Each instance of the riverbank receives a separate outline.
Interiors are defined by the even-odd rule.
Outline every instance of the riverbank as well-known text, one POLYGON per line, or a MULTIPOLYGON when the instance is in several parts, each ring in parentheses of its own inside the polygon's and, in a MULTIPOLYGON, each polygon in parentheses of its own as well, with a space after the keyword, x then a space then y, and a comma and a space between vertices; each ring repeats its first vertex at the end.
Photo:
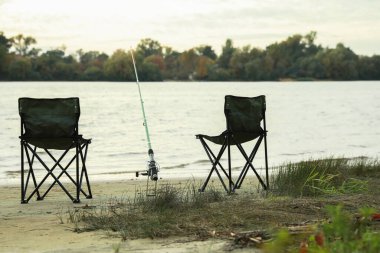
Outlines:
MULTIPOLYGON (((262 252, 256 249, 274 237, 279 229, 302 233, 293 244, 297 248, 303 239, 318 231, 318 227, 329 218, 326 206, 340 206, 353 217, 358 217, 358 210, 363 207, 372 208, 374 212, 379 212, 380 194, 380 168, 378 160, 368 160, 364 158, 349 159, 340 158, 336 159, 312 160, 282 166, 277 175, 270 179, 272 190, 268 193, 257 188, 257 181, 253 177, 247 178, 242 188, 229 195, 219 188, 221 184, 216 180, 212 181, 204 194, 198 194, 197 190, 201 182, 196 180, 160 180, 156 198, 146 198, 144 192, 146 185, 146 180, 130 180, 107 182, 96 182, 92 184, 94 199, 88 200, 83 198, 81 204, 73 204, 57 186, 43 201, 30 200, 29 204, 20 205, 19 200, 19 186, 13 185, 0 187, 1 200, 0 205, 0 252, 195 252, 219 252, 223 251, 242 252, 262 252)), ((380 224, 376 220, 372 225, 376 231, 380 231, 380 224)))
MULTIPOLYGON (((51 193, 42 201, 31 200, 28 204, 20 204, 20 189, 18 185, 0 186, 0 193, 1 198, 0 205, 0 252, 115 252, 119 247, 121 251, 134 252, 200 252, 219 251, 229 242, 219 239, 213 239, 205 241, 195 241, 191 238, 173 237, 162 239, 140 239, 123 242, 119 237, 111 236, 105 231, 75 232, 75 224, 69 221, 69 212, 77 210, 83 210, 104 205, 112 199, 120 199, 128 196, 132 197, 140 189, 145 190, 146 180, 129 180, 125 181, 97 182, 92 185, 94 198, 90 200, 82 198, 80 204, 73 204, 59 188, 54 187, 51 193)), ((189 183, 189 180, 160 180, 159 185, 169 184, 177 188, 189 183)))

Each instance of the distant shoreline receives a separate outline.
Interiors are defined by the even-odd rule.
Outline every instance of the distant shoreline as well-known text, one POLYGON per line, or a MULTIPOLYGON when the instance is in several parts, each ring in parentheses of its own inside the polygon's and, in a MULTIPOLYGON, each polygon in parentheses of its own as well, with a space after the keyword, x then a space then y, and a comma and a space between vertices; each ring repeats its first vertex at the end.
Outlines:
POLYGON ((306 34, 294 34, 279 42, 275 42, 269 45, 264 49, 248 45, 240 48, 235 46, 232 39, 227 38, 219 56, 210 45, 200 45, 181 52, 163 45, 158 41, 148 38, 142 39, 133 51, 136 59, 136 74, 133 67, 130 49, 118 49, 110 55, 99 51, 88 51, 78 50, 76 54, 67 54, 64 49, 60 48, 44 51, 33 46, 38 43, 35 38, 21 34, 9 38, 0 31, 0 79, 14 81, 135 81, 137 74, 139 81, 161 81, 165 80, 190 81, 310 81, 332 80, 337 81, 362 80, 380 80, 380 55, 365 56, 357 54, 341 42, 337 42, 335 48, 324 47, 316 42, 317 32, 311 31, 306 34))

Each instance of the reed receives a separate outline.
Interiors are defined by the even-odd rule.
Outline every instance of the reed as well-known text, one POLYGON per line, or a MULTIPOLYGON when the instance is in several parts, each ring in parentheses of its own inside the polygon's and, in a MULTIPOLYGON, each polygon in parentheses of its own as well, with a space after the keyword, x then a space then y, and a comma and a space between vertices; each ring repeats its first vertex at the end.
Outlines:
POLYGON ((368 191, 366 178, 380 173, 380 161, 361 157, 356 159, 338 158, 332 158, 304 161, 297 163, 289 163, 278 167, 276 172, 273 173, 270 179, 273 194, 278 195, 282 195, 295 197, 306 196, 316 196, 326 194, 356 193, 368 191))

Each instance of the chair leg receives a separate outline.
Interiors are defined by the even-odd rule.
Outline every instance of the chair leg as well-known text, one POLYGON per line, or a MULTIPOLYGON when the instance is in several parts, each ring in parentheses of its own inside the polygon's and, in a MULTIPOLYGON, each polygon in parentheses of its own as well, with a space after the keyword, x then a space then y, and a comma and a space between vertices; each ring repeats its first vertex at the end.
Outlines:
MULTIPOLYGON (((200 140, 210 161, 212 165, 212 168, 202 187, 198 190, 203 193, 210 179, 213 172, 216 171, 217 174, 225 190, 228 192, 228 189, 225 184, 218 170, 217 169, 217 165, 220 165, 219 162, 227 146, 225 141, 220 150, 217 157, 213 154, 211 150, 205 142, 201 136, 200 139, 200 140), (215 160, 212 159, 214 158, 215 160)), ((227 174, 223 168, 222 169, 226 175, 227 174)))
MULTIPOLYGON (((34 172, 34 171, 32 168, 31 172, 33 183, 35 188, 37 187, 37 183, 36 178, 34 172)), ((37 200, 42 200, 42 196, 41 198, 39 191, 37 189, 37 200)), ((34 153, 32 159, 31 164, 33 168, 34 159, 35 158, 34 153)), ((35 147, 34 152, 35 153, 37 148, 38 147, 35 147)))
POLYGON ((211 158, 211 156, 209 156, 210 161, 212 165, 212 168, 207 178, 203 185, 199 191, 203 193, 210 179, 213 172, 216 171, 217 174, 225 190, 228 192, 228 190, 224 182, 224 181, 220 175, 220 174, 217 169, 216 165, 218 164, 221 157, 221 155, 224 151, 226 147, 227 146, 222 147, 219 153, 217 158, 216 158, 214 162, 211 158))
MULTIPOLYGON (((71 181, 75 186, 76 184, 76 183, 74 179, 67 173, 67 170, 71 164, 72 164, 76 157, 75 154, 73 157, 68 163, 65 168, 62 167, 60 163, 58 163, 58 167, 62 170, 60 174, 57 177, 59 180, 64 173, 71 181)), ((56 183, 56 181, 54 181, 46 191, 43 196, 44 198, 53 187, 56 183)), ((53 161, 57 163, 57 161, 51 153, 46 149, 44 149, 45 151, 50 157, 53 161)), ((84 195, 87 199, 88 196, 81 188, 80 190, 84 195)), ((81 148, 82 148, 82 150, 85 145, 84 143, 81 148)))
MULTIPOLYGON (((26 154, 29 167, 29 170, 27 178, 25 185, 24 192, 26 194, 29 183, 30 176, 32 176, 32 178, 35 189, 37 188, 37 184, 36 179, 34 174, 33 165, 35 156, 34 154, 36 153, 37 147, 34 147, 33 151, 32 152, 32 157, 31 159, 27 149, 25 145, 24 149, 25 153, 26 154)), ((43 199, 40 195, 38 188, 36 192, 37 194, 37 199, 38 201, 43 199)))
POLYGON ((267 186, 266 185, 263 181, 260 176, 257 172, 249 159, 249 158, 244 150, 241 145, 242 144, 238 144, 235 146, 237 146, 239 150, 242 154, 246 160, 246 161, 248 164, 248 165, 253 171, 258 179, 260 183, 263 187, 266 191, 267 190, 267 186))
POLYGON ((24 204, 28 202, 25 199, 24 182, 24 146, 23 148, 24 144, 22 140, 20 141, 21 151, 21 204, 24 204))
POLYGON ((268 190, 270 186, 269 185, 269 177, 268 160, 267 143, 267 134, 265 131, 264 136, 264 141, 265 157, 265 161, 266 177, 266 182, 267 188, 268 190))
POLYGON ((87 172, 86 162, 88 147, 88 143, 86 143, 85 148, 85 152, 83 156, 83 149, 82 147, 80 151, 81 155, 82 165, 82 169, 81 184, 82 186, 82 182, 83 174, 84 174, 86 181, 88 193, 86 196, 87 199, 91 199, 92 197, 91 187, 90 184, 87 172))
POLYGON ((234 187, 232 187, 232 177, 231 166, 232 168, 231 163, 231 156, 230 143, 231 139, 230 141, 230 136, 227 136, 228 155, 228 175, 229 189, 229 193, 231 193, 232 192, 234 187))
POLYGON ((267 143, 267 134, 266 121, 265 110, 263 116, 263 120, 264 134, 264 141, 265 155, 265 159, 266 173, 267 189, 269 189, 269 175, 268 160, 267 143))
MULTIPOLYGON (((21 190, 22 194, 21 199, 21 203, 24 204, 28 203, 29 199, 25 199, 29 183, 30 176, 32 175, 34 186, 36 189, 37 185, 33 171, 33 167, 34 155, 31 160, 27 149, 25 144, 22 140, 21 142, 21 190), (25 160, 25 156, 26 154, 29 169, 28 172, 26 182, 25 181, 25 171, 24 164, 25 160)), ((38 189, 37 192, 37 200, 40 200, 40 195, 38 189)), ((37 151, 35 147, 34 152, 37 151)))
POLYGON ((79 145, 80 144, 76 143, 76 199, 73 200, 74 203, 80 203, 80 190, 79 173, 79 145))
MULTIPOLYGON (((60 174, 57 176, 57 180, 59 180, 63 174, 66 174, 71 181, 76 185, 75 181, 66 171, 75 159, 75 155, 69 162, 64 169, 58 162, 58 167, 62 170, 60 174)), ((43 196, 44 197, 46 196, 57 182, 58 181, 54 181, 45 192, 43 196)), ((57 163, 58 161, 51 155, 49 151, 45 149, 45 150, 50 157, 51 157, 53 161, 57 163)))
POLYGON ((39 161, 43 167, 48 171, 47 175, 43 178, 39 184, 33 191, 28 198, 27 200, 28 202, 39 189, 43 184, 49 176, 52 176, 53 178, 58 184, 62 189, 68 196, 71 200, 75 200, 74 199, 64 186, 63 186, 57 178, 53 173, 54 170, 58 165, 69 150, 69 149, 66 150, 57 161, 51 169, 50 170, 47 166, 39 156, 36 152, 33 153, 33 149, 27 144, 26 143, 26 147, 30 150, 39 161))
MULTIPOLYGON (((201 141, 203 141, 202 143, 204 146, 206 153, 208 156, 208 157, 212 162, 216 160, 216 158, 214 154, 210 148, 204 140, 201 141)), ((229 175, 222 165, 221 166, 220 159, 217 164, 217 166, 218 164, 223 173, 228 179, 229 177, 229 175)), ((223 150, 223 154, 225 150, 225 148, 228 146, 225 146, 223 150)), ((223 148, 223 145, 222 146, 223 148)))
MULTIPOLYGON (((239 176, 238 180, 237 180, 235 189, 239 189, 241 187, 242 183, 243 182, 250 167, 249 168, 249 164, 246 160, 246 162, 242 170, 242 171, 239 176)), ((264 137, 260 136, 255 145, 249 157, 249 162, 253 163, 252 162, 259 148, 263 138, 264 137)))
POLYGON ((36 152, 37 147, 32 148, 29 144, 22 140, 20 141, 21 153, 21 203, 28 203, 31 198, 37 193, 37 200, 42 200, 49 192, 55 184, 58 184, 70 199, 75 203, 80 203, 80 192, 87 198, 92 198, 92 194, 86 166, 86 161, 89 141, 83 144, 76 144, 74 157, 70 161, 65 168, 60 164, 63 159, 72 147, 72 145, 62 153, 58 160, 46 149, 44 150, 51 158, 55 163, 50 169, 36 152), (46 170, 48 172, 41 181, 37 184, 36 178, 34 173, 33 166, 34 158, 36 158, 46 170), (74 183, 76 189, 75 198, 68 191, 59 180, 63 174, 66 174, 70 180, 74 183), (55 180, 44 193, 45 194, 40 195, 40 191, 41 187, 49 176, 50 176, 55 180), (66 171, 75 160, 76 162, 76 171, 75 180, 66 171), (32 192, 26 197, 28 185, 29 185, 30 177, 32 177, 34 188, 32 192), (26 180, 25 179, 25 157, 27 157, 29 168, 26 180), (88 193, 85 192, 82 188, 83 176, 85 177, 88 193), (52 174, 56 167, 58 167, 62 170, 58 177, 52 174), (32 154, 32 156, 29 155, 29 150, 32 154))

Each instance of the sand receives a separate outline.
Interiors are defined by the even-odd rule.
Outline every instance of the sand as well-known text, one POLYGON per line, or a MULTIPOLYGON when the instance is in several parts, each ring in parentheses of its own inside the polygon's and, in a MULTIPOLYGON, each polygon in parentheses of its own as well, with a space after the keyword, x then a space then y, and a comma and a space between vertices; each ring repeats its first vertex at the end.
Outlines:
MULTIPOLYGON (((145 187, 146 180, 129 180, 124 181, 98 182, 92 183, 93 199, 81 198, 81 204, 73 204, 60 188, 55 186, 52 191, 43 201, 30 200, 28 204, 20 204, 20 186, 13 185, 0 187, 0 252, 115 252, 115 248, 119 248, 121 252, 219 252, 226 249, 227 241, 212 239, 204 241, 195 241, 188 238, 144 239, 122 241, 118 238, 109 236, 105 231, 86 232, 78 233, 74 232, 74 224, 68 222, 67 211, 86 206, 96 206, 111 198, 134 194, 136 188, 145 187)), ((183 185, 189 181, 170 180, 171 184, 183 185)), ((160 184, 168 183, 169 181, 161 180, 160 184)))

